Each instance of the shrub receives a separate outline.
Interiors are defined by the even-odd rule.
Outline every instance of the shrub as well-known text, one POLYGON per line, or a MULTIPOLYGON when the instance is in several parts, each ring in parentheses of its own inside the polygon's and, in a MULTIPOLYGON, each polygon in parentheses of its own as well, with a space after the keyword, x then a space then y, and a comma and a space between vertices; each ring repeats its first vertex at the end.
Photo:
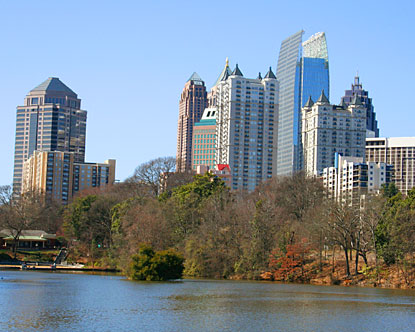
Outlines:
POLYGON ((155 252, 150 245, 141 244, 138 253, 132 256, 130 265, 127 273, 129 278, 136 280, 161 281, 181 278, 184 268, 184 258, 172 249, 155 252))
POLYGON ((15 260, 11 258, 8 254, 4 253, 0 253, 0 262, 2 261, 7 262, 15 260))

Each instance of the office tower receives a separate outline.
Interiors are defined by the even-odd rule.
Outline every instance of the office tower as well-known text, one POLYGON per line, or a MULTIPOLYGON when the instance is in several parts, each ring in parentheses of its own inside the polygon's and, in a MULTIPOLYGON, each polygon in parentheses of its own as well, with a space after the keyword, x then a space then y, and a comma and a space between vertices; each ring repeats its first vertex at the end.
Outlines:
POLYGON ((204 110, 207 106, 207 94, 205 84, 195 71, 186 83, 182 92, 179 104, 179 113, 177 139, 176 170, 179 172, 191 171, 191 165, 192 143, 193 133, 193 125, 200 120, 204 110))
POLYGON ((79 163, 75 162, 75 153, 70 152, 50 151, 34 151, 31 157, 23 163, 23 179, 22 192, 30 191, 34 191, 60 202, 66 206, 77 192, 88 188, 101 187, 114 184, 115 178, 115 160, 108 160, 103 163, 79 163))
POLYGON ((314 104, 310 96, 302 111, 302 142, 304 157, 304 169, 307 175, 314 176, 320 176, 324 168, 334 166, 334 157, 335 153, 339 153, 344 156, 359 157, 364 158, 365 154, 366 122, 366 110, 364 106, 361 102, 359 96, 355 96, 353 102, 348 106, 343 106, 331 105, 328 100, 323 91, 318 99, 314 104))
POLYGON ((341 104, 349 105, 352 101, 354 96, 357 95, 360 97, 362 102, 366 109, 366 117, 367 137, 379 137, 379 131, 378 124, 376 118, 376 114, 374 110, 374 107, 372 103, 372 98, 369 98, 369 94, 368 91, 364 90, 360 81, 359 76, 356 76, 350 90, 346 90, 344 95, 341 99, 341 104))
POLYGON ((216 133, 216 124, 217 108, 211 107, 204 110, 202 117, 200 121, 195 123, 193 130, 192 155, 192 169, 195 171, 197 167, 202 165, 207 166, 210 168, 214 168, 216 164, 215 159, 216 133))
POLYGON ((335 198, 344 203, 360 203, 362 196, 369 194, 377 194, 381 189, 383 184, 391 183, 393 171, 393 166, 382 162, 364 162, 363 157, 344 157, 337 153, 336 154, 334 167, 328 167, 323 169, 323 183, 328 193, 329 197, 335 198))
POLYGON ((235 69, 229 76, 225 74, 217 85, 216 97, 218 110, 216 122, 216 163, 229 165, 232 173, 232 180, 231 189, 253 191, 257 185, 274 175, 275 167, 278 107, 278 82, 271 68, 263 79, 260 74, 257 79, 245 78, 237 64, 235 69))
POLYGON ((81 109, 81 101, 74 92, 57 78, 51 77, 44 82, 29 92, 24 101, 24 106, 17 106, 17 113, 14 166, 13 189, 17 195, 21 192, 22 180, 23 163, 32 155, 35 150, 52 151, 73 152, 75 162, 84 162, 85 150, 86 128, 87 111, 81 109))
POLYGON ((310 96, 315 100, 320 96, 322 89, 328 98, 330 98, 329 75, 328 53, 326 39, 323 31, 312 36, 302 44, 303 48, 303 52, 301 60, 301 73, 300 94, 301 98, 300 107, 304 106, 310 96))
POLYGON ((394 171, 394 175, 392 181, 402 193, 406 195, 415 185, 415 137, 393 137, 389 138, 366 138, 366 161, 381 162, 393 165, 394 171))
POLYGON ((310 96, 314 100, 318 99, 323 89, 329 99, 329 75, 328 56, 326 39, 324 33, 318 33, 314 35, 308 40, 302 43, 302 36, 305 31, 299 31, 282 42, 278 59, 277 76, 279 83, 279 108, 278 131, 277 175, 288 175, 303 168, 303 162, 301 140, 301 108, 310 96))

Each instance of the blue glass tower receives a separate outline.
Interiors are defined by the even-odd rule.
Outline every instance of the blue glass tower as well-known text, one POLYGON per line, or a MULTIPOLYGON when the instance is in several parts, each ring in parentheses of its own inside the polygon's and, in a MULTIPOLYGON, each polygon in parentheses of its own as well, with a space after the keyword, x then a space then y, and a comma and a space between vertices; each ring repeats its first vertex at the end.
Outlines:
POLYGON ((328 56, 326 40, 324 33, 317 33, 302 44, 302 36, 305 31, 299 31, 282 42, 278 62, 277 75, 280 85, 277 160, 277 175, 289 175, 302 169, 301 124, 301 109, 304 105, 309 97, 315 100, 320 96, 322 89, 329 98, 329 73, 328 56))

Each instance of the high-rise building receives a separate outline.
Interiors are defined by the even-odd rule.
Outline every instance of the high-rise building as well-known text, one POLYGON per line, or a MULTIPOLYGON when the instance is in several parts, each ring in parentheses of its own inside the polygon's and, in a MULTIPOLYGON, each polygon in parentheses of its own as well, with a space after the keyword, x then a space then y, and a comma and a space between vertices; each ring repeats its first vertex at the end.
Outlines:
POLYGON ((108 160, 103 163, 79 163, 75 162, 75 154, 71 152, 49 151, 34 151, 31 157, 23 163, 23 179, 22 192, 31 191, 36 191, 65 205, 69 202, 76 193, 88 188, 101 187, 113 184, 115 180, 115 160, 108 160))
POLYGON ((352 101, 355 95, 359 96, 362 102, 366 109, 366 119, 367 137, 379 137, 379 131, 378 124, 376 118, 376 114, 374 110, 374 107, 372 103, 372 98, 369 98, 369 94, 368 91, 364 90, 360 81, 359 76, 356 76, 350 90, 346 90, 344 95, 341 99, 341 104, 349 105, 352 101))
POLYGON ((415 185, 415 137, 393 137, 389 138, 366 138, 366 161, 381 162, 393 165, 394 171, 394 175, 392 181, 402 193, 406 195, 415 185))
POLYGON ((360 157, 344 157, 337 153, 335 157, 335 162, 334 167, 328 167, 323 169, 323 183, 328 193, 329 197, 335 198, 344 203, 352 204, 360 203, 362 196, 369 194, 378 194, 383 184, 391 183, 393 171, 393 166, 382 162, 364 162, 364 158, 360 157))
POLYGON ((301 61, 301 70, 300 97, 301 95, 300 107, 304 106, 310 96, 315 100, 320 96, 322 89, 328 98, 330 98, 329 75, 329 71, 328 54, 326 38, 323 31, 312 36, 302 44, 303 50, 301 61))
POLYGON ((225 80, 231 75, 232 71, 229 66, 229 60, 227 57, 224 69, 222 71, 215 82, 215 83, 207 95, 209 108, 210 107, 215 107, 217 103, 216 95, 217 87, 220 81, 225 80))
POLYGON ((304 158, 304 169, 306 173, 311 176, 319 176, 325 167, 333 167, 335 153, 339 153, 344 156, 357 157, 365 158, 365 146, 366 130, 365 126, 366 118, 366 113, 365 108, 360 101, 360 97, 356 96, 349 106, 345 106, 331 105, 328 100, 323 91, 317 101, 313 104, 311 97, 302 109, 302 142, 304 158))
POLYGON ((216 130, 216 163, 229 165, 232 175, 231 189, 253 191, 257 185, 275 175, 275 169, 278 105, 278 82, 271 68, 263 79, 260 74, 257 79, 245 78, 237 64, 235 69, 229 76, 226 72, 216 87, 216 105, 217 109, 216 130))
POLYGON ((327 44, 324 32, 315 34, 302 44, 302 36, 305 31, 299 31, 282 42, 278 59, 277 76, 279 83, 279 108, 278 131, 277 175, 288 175, 303 168, 303 164, 301 140, 301 107, 305 105, 306 101, 310 97, 315 100, 320 96, 323 89, 329 99, 329 70, 327 44))
POLYGON ((206 88, 204 82, 195 71, 186 83, 182 92, 179 104, 179 113, 177 139, 176 170, 180 172, 191 171, 192 158, 191 160, 192 150, 193 125, 201 119, 204 110, 208 105, 206 88))
POLYGON ((29 92, 24 101, 24 106, 17 106, 17 113, 14 166, 13 189, 17 195, 21 192, 22 184, 22 179, 23 163, 32 155, 35 150, 52 151, 73 152, 75 162, 84 162, 85 150, 87 112, 81 109, 81 101, 74 92, 57 78, 51 77, 44 82, 29 92))
POLYGON ((192 157, 192 170, 196 170, 198 166, 202 165, 207 166, 211 169, 216 165, 215 159, 216 143, 216 125, 217 107, 211 107, 210 108, 206 108, 204 112, 200 121, 195 123, 193 130, 192 157))

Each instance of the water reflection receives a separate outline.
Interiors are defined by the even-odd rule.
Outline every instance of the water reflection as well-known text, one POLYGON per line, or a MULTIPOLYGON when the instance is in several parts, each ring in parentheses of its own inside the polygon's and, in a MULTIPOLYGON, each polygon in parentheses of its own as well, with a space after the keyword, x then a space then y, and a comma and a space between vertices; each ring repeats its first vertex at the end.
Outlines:
POLYGON ((181 282, 163 283, 129 282, 119 276, 98 274, 43 273, 32 271, 0 271, 0 317, 0 324, 6 331, 136 331, 318 331, 415 331, 415 292, 411 291, 282 284, 273 283, 191 280, 181 282))

